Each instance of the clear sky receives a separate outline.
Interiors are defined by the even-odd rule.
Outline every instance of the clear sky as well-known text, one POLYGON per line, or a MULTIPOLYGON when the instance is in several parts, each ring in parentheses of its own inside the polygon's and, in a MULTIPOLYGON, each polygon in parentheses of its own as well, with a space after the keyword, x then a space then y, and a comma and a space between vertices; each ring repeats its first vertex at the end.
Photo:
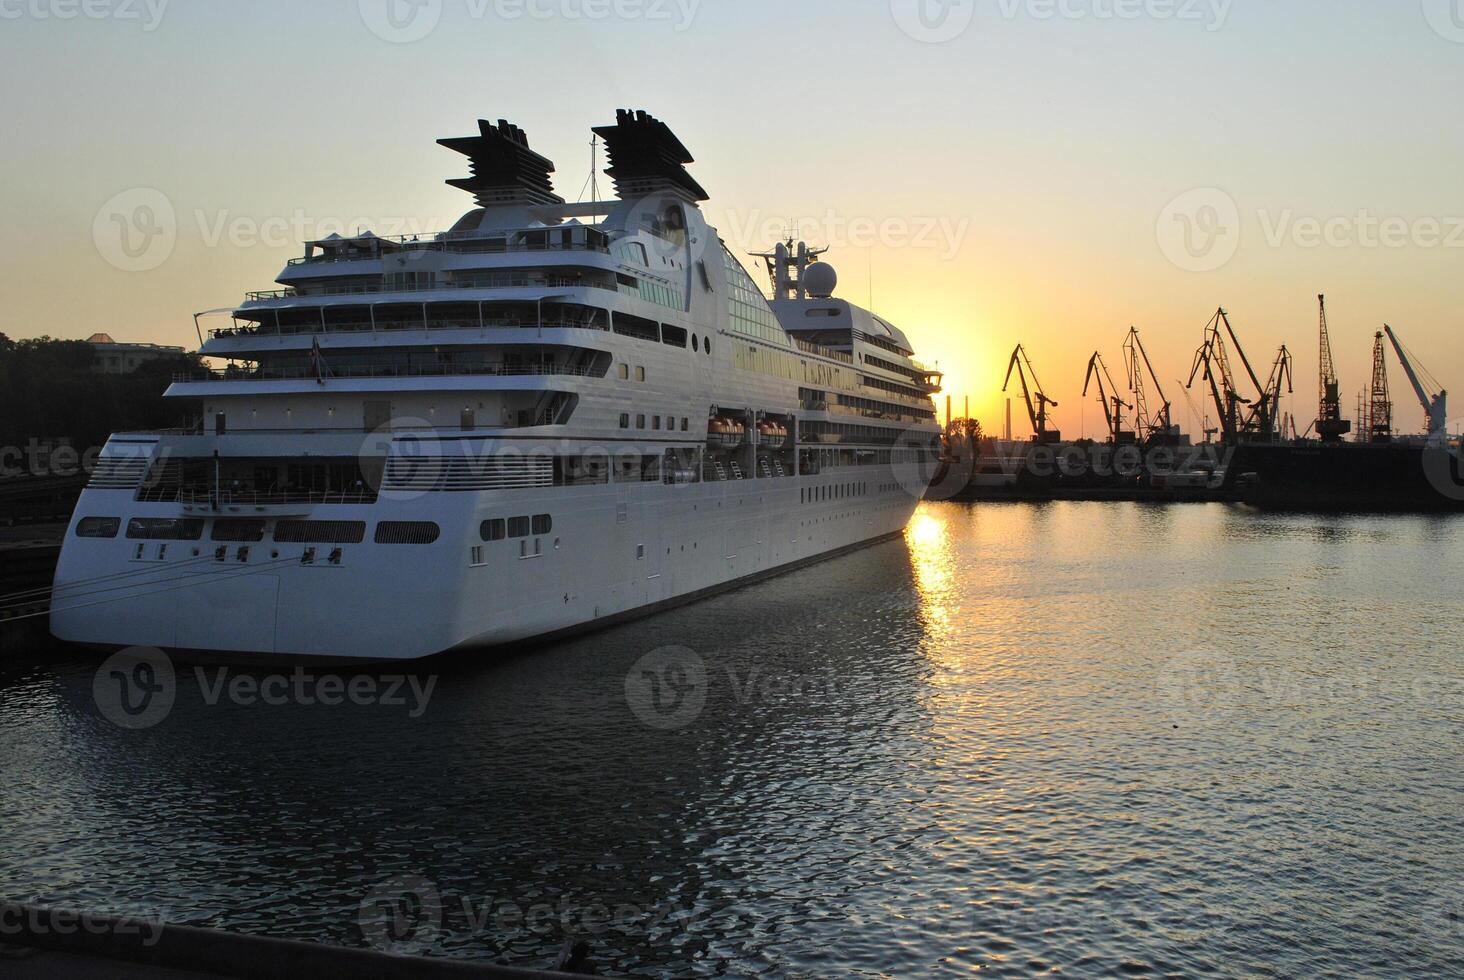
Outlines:
MULTIPOLYGON (((1098 404, 1079 399, 1087 358, 1100 347, 1117 375, 1128 325, 1142 329, 1183 423, 1182 388, 1207 319, 1223 303, 1263 374, 1283 341, 1297 354, 1294 411, 1304 428, 1316 412, 1316 293, 1326 291, 1348 414, 1366 376, 1373 332, 1388 320, 1464 406, 1464 126, 1464 0, 826 0, 0 0, 4 234, 0 238, 0 330, 14 336, 112 334, 116 339, 193 344, 192 312, 238 303, 245 290, 267 288, 300 239, 354 223, 407 232, 447 227, 471 202, 441 181, 462 175, 462 161, 433 140, 471 132, 478 117, 513 119, 558 166, 558 191, 574 201, 589 171, 588 127, 613 120, 616 107, 645 108, 670 123, 699 160, 691 170, 713 195, 706 210, 736 251, 767 247, 785 225, 832 247, 844 295, 898 322, 992 431, 1000 426, 1004 363, 1017 342, 1026 344, 1069 432, 1099 433, 1098 404), (108 215, 145 206, 177 231, 159 250, 129 256, 108 236, 108 215)), ((1423 420, 1394 365, 1399 420, 1412 430, 1423 420)))

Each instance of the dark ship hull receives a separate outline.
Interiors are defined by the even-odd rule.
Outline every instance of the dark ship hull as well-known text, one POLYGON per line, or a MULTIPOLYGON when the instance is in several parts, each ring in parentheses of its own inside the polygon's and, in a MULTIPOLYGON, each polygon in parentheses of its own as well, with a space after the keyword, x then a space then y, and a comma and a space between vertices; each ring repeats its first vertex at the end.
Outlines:
POLYGON ((1464 511, 1464 478, 1456 450, 1415 441, 1372 444, 1338 443, 1243 444, 1237 447, 1234 468, 1244 502, 1263 508, 1415 512, 1464 511))

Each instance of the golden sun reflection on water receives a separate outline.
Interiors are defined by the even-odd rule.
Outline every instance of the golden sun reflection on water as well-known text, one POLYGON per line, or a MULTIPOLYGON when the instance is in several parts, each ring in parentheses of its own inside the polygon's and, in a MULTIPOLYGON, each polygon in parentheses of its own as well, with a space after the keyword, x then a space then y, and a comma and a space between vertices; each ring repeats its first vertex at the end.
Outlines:
POLYGON ((951 627, 951 617, 957 610, 953 608, 956 568, 948 516, 950 511, 933 510, 923 504, 907 526, 906 539, 910 552, 917 588, 920 596, 921 614, 928 635, 945 635, 951 627))

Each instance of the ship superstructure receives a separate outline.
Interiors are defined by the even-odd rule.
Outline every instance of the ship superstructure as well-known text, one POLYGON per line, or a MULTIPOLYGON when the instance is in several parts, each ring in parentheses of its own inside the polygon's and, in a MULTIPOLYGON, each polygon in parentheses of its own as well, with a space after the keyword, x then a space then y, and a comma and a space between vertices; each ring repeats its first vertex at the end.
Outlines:
POLYGON ((200 353, 222 367, 175 381, 167 395, 202 406, 199 422, 182 430, 114 435, 79 503, 58 567, 51 628, 59 638, 88 644, 357 659, 401 659, 558 633, 653 610, 895 534, 905 527, 936 461, 939 431, 932 399, 940 376, 916 363, 907 336, 875 314, 834 297, 834 270, 794 242, 769 255, 776 293, 771 303, 702 215, 706 193, 685 169, 693 158, 665 124, 642 112, 620 112, 615 124, 594 130, 607 148, 616 199, 568 205, 552 190, 553 166, 513 124, 480 122, 478 134, 439 142, 467 158, 470 176, 448 182, 473 195, 476 206, 444 234, 394 239, 363 233, 308 242, 271 291, 252 293, 203 341, 200 353))

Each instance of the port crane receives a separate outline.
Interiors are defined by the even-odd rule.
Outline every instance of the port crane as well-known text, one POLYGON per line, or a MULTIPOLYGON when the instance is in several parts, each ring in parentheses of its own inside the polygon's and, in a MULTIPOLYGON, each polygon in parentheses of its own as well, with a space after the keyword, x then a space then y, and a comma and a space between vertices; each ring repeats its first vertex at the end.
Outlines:
POLYGON ((1267 382, 1263 385, 1252 366, 1224 309, 1220 308, 1207 326, 1204 343, 1198 351, 1187 388, 1192 386, 1202 370, 1221 418, 1223 438, 1228 442, 1242 440, 1269 441, 1277 439, 1283 383, 1288 394, 1293 390, 1292 357, 1285 345, 1281 347, 1267 382), (1257 400, 1247 399, 1239 393, 1226 342, 1227 337, 1257 394, 1257 400), (1240 405, 1250 406, 1248 413, 1242 419, 1240 405))
POLYGON ((1190 390, 1203 370, 1203 380, 1207 382, 1220 419, 1220 432, 1225 442, 1232 442, 1239 438, 1241 430, 1239 406, 1252 404, 1236 388, 1227 348, 1221 330, 1222 325, 1234 340, 1234 331, 1230 327, 1226 311, 1221 307, 1207 325, 1204 342, 1197 352, 1190 377, 1185 387, 1190 390))
POLYGON ((1384 333, 1380 331, 1375 334, 1373 358, 1372 380, 1366 403, 1364 427, 1360 437, 1375 443, 1391 442, 1392 435, 1392 404, 1387 373, 1384 333))
POLYGON ((1262 440, 1269 441, 1277 437, 1282 393, 1281 386, 1285 383, 1287 395, 1293 392, 1292 355, 1284 344, 1280 349, 1265 387, 1246 422, 1245 432, 1262 440))
POLYGON ((1153 368, 1136 327, 1131 327, 1124 349, 1129 388, 1134 394, 1135 425, 1140 439, 1146 442, 1177 435, 1177 429, 1172 422, 1172 404, 1165 396, 1162 386, 1153 368), (1145 379, 1146 373, 1159 400, 1160 408, 1151 416, 1148 405, 1148 390, 1145 379))
POLYGON ((1048 429, 1048 409, 1058 407, 1058 402, 1046 396, 1035 371, 1023 346, 1019 344, 1012 355, 1003 389, 1004 394, 1008 389, 1014 373, 1018 376, 1034 434, 1034 441, 1043 444, 1051 444, 1061 441, 1061 431, 1048 429))
POLYGON ((1448 433, 1447 392, 1417 361, 1416 357, 1411 357, 1390 326, 1385 325, 1384 329, 1425 412, 1427 433, 1430 438, 1447 439, 1448 433))
POLYGON ((1342 418, 1340 396, 1340 381, 1336 372, 1330 342, 1324 295, 1319 295, 1320 317, 1320 389, 1318 418, 1314 425, 1320 439, 1325 442, 1339 442, 1343 436, 1352 431, 1352 422, 1342 418))
POLYGON ((1132 410, 1134 406, 1124 401, 1118 395, 1118 390, 1099 352, 1095 352, 1089 362, 1083 393, 1083 397, 1087 398, 1095 379, 1097 384, 1099 399, 1103 407, 1110 442, 1116 445, 1134 442, 1134 433, 1122 431, 1124 409, 1132 410))

